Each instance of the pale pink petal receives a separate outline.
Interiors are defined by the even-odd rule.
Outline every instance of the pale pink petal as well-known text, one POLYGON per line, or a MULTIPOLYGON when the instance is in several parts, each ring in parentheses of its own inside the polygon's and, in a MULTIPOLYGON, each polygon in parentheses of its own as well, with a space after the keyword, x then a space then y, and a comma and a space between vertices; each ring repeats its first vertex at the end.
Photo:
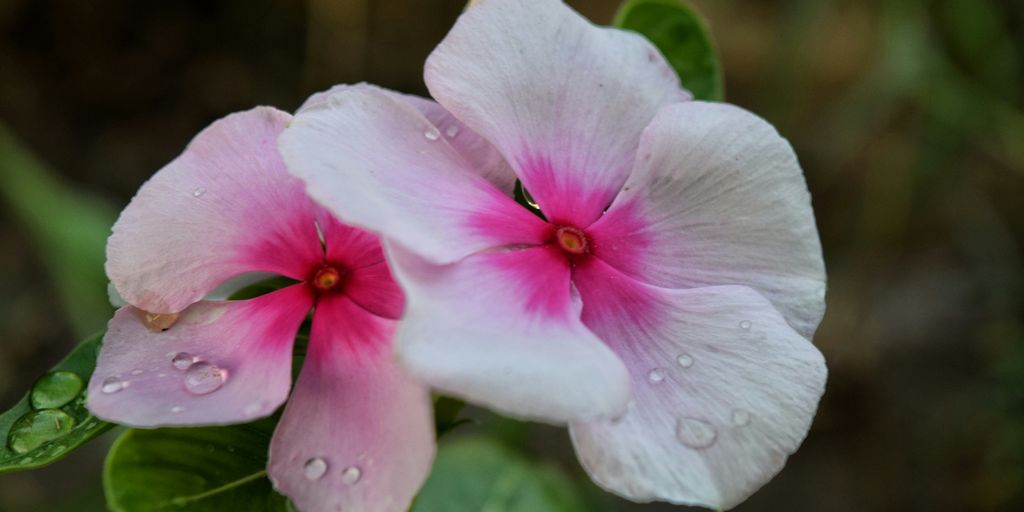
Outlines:
POLYGON ((543 243, 549 231, 546 225, 474 171, 463 156, 444 139, 444 134, 412 105, 376 88, 364 85, 347 88, 302 110, 281 137, 280 147, 291 172, 305 180, 311 196, 346 222, 401 241, 436 263, 452 262, 478 251, 502 245, 543 243))
POLYGON ((547 0, 488 0, 465 12, 427 60, 424 77, 433 97, 452 114, 494 144, 504 154, 549 219, 585 228, 610 204, 631 171, 640 134, 661 106, 690 98, 679 85, 678 78, 655 47, 637 34, 593 25, 560 2, 547 0))
POLYGON ((689 102, 665 108, 646 131, 637 156, 636 169, 609 212, 590 228, 597 256, 628 274, 648 283, 674 288, 737 284, 752 287, 768 298, 798 332, 810 339, 824 312, 825 270, 809 194, 799 164, 789 144, 765 121, 737 107, 718 103, 689 102))
POLYGON ((242 301, 202 301, 190 306, 168 330, 155 333, 143 323, 142 312, 131 306, 121 307, 110 322, 88 390, 88 406, 93 414, 105 420, 135 427, 152 427, 176 425, 211 425, 237 423, 269 415, 287 398, 291 382, 292 346, 296 332, 312 305, 312 298, 304 286, 295 285, 250 300, 242 301))
MULTIPOLYGON (((500 190, 510 196, 513 192, 516 176, 501 154, 490 143, 453 116, 437 103, 429 99, 380 88, 378 90, 395 98, 409 103, 416 108, 437 128, 439 137, 443 136, 448 143, 465 158, 471 169, 485 178, 500 190)), ((328 90, 314 94, 300 107, 299 112, 311 106, 323 103, 333 94, 350 88, 363 86, 342 84, 334 86, 328 90)))
POLYGON ((406 308, 396 342, 399 358, 415 377, 442 391, 514 416, 561 423, 571 419, 607 417, 621 413, 629 397, 628 375, 621 361, 580 323, 578 301, 573 299, 567 262, 560 252, 550 247, 482 253, 445 266, 433 265, 394 244, 386 244, 393 271, 406 296, 406 308))
POLYGON ((313 222, 312 203, 306 196, 301 182, 287 174, 276 148, 276 138, 288 123, 291 116, 265 106, 245 112, 232 114, 212 124, 195 137, 183 154, 155 174, 140 190, 118 219, 108 243, 106 270, 120 295, 129 303, 147 311, 165 313, 181 311, 233 276, 248 272, 272 272, 302 280, 309 264, 322 258, 313 222))
POLYGON ((435 443, 430 395, 427 389, 408 378, 394 362, 391 351, 394 322, 371 315, 343 296, 335 295, 321 301, 314 316, 311 338, 305 364, 271 444, 268 472, 277 489, 289 496, 300 510, 311 511, 405 512, 427 475, 435 452, 435 443))
POLYGON ((634 501, 656 500, 724 509, 737 505, 773 477, 805 438, 824 388, 826 369, 822 356, 809 341, 792 329, 766 298, 746 286, 725 286, 673 291, 641 284, 594 258, 577 270, 576 282, 584 301, 583 321, 625 361, 631 373, 634 399, 625 415, 615 420, 571 423, 571 433, 581 462, 595 482, 610 491, 634 501))

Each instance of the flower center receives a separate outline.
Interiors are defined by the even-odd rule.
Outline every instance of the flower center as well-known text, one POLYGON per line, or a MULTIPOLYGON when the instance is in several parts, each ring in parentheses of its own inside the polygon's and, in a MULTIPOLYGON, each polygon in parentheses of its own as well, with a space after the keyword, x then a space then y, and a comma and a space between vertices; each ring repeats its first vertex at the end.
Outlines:
POLYGON ((330 266, 324 266, 316 272, 312 279, 312 284, 314 288, 320 291, 327 291, 333 289, 341 284, 342 278, 342 273, 335 268, 330 266))
POLYGON ((559 247, 566 252, 572 255, 581 255, 590 252, 590 246, 587 235, 580 229, 570 226, 562 226, 556 229, 554 238, 559 247))

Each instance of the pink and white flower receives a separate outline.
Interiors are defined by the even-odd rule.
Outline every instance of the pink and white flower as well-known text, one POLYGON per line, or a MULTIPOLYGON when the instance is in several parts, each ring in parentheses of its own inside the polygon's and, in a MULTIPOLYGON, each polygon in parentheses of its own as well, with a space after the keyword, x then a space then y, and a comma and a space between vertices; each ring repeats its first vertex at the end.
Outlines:
POLYGON ((312 323, 305 363, 271 442, 267 474, 301 510, 405 511, 427 475, 435 450, 431 401, 428 390, 408 377, 394 362, 391 340, 404 298, 392 279, 376 237, 338 222, 307 197, 300 182, 287 173, 277 149, 277 138, 291 120, 291 115, 269 108, 259 108, 220 119, 198 135, 181 156, 156 173, 141 189, 116 222, 107 247, 107 274, 126 303, 111 320, 88 392, 88 406, 95 415, 113 422, 142 428, 179 425, 216 425, 245 422, 270 415, 288 398, 292 382, 292 348, 297 332, 312 310, 312 323), (248 273, 274 273, 299 282, 251 300, 202 300, 222 283, 248 273))
POLYGON ((408 300, 396 341, 399 357, 414 376, 441 390, 516 416, 569 424, 579 459, 592 478, 606 489, 636 501, 660 500, 725 508, 738 504, 776 474, 806 436, 824 387, 827 367, 810 340, 824 312, 825 273, 807 187, 793 150, 766 121, 733 105, 692 101, 657 49, 636 34, 594 26, 559 2, 548 0, 484 0, 464 14, 426 62, 425 79, 432 95, 455 119, 441 122, 371 85, 343 89, 299 112, 279 142, 284 158, 315 200, 348 221, 383 235, 392 268, 408 300), (479 152, 488 152, 479 133, 504 159, 483 169, 459 149, 470 141, 479 152), (509 195, 516 176, 533 195, 545 219, 516 204, 509 195))

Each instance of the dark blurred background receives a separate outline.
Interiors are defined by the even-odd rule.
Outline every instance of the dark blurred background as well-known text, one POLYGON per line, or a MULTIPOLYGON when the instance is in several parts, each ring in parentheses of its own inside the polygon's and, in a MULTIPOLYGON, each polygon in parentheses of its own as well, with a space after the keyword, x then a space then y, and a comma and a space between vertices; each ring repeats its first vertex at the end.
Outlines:
MULTIPOLYGON (((1024 5, 1018 0, 706 0, 693 2, 708 19, 724 65, 728 99, 769 119, 797 147, 812 193, 829 273, 828 312, 815 340, 831 368, 828 389, 809 438, 780 475, 736 511, 846 511, 1024 511, 1024 258, 1024 5)), ((131 0, 0 0, 0 124, 0 169, 0 407, 6 408, 84 335, 103 326, 107 309, 101 275, 90 286, 68 289, 76 275, 100 272, 101 255, 83 259, 72 247, 102 247, 105 228, 146 178, 179 153, 196 131, 225 114, 263 103, 292 111, 309 94, 339 82, 368 81, 407 92, 423 93, 422 62, 462 9, 463 1, 364 0, 139 2, 131 0), (78 201, 92 210, 93 218, 46 227, 64 205, 78 201), (58 178, 38 183, 16 174, 13 160, 58 178)), ((0 475, 0 511, 103 510, 100 473, 105 446, 101 441, 37 472, 0 475)), ((574 475, 581 474, 563 430, 544 427, 504 426, 538 458, 552 460, 574 475)), ((618 0, 569 1, 596 23, 610 23, 618 0)), ((643 506, 594 498, 609 510, 674 510, 664 505, 643 506)), ((484 416, 482 429, 498 420, 484 416)))

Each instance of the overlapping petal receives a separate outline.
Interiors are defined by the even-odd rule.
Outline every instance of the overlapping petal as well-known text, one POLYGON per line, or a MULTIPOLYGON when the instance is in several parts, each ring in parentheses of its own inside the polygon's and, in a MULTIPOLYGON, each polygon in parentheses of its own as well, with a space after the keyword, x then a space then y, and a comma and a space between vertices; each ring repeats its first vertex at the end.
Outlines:
POLYGON ((809 339, 823 316, 824 308, 825 273, 820 243, 804 177, 791 147, 766 121, 735 106, 692 101, 664 108, 646 131, 637 154, 636 168, 610 210, 591 227, 597 256, 631 276, 659 286, 682 288, 735 284, 752 287, 769 299, 797 331, 809 339))
MULTIPOLYGON (((421 112, 438 130, 438 138, 442 137, 465 159, 471 170, 482 176, 507 195, 512 195, 516 176, 499 151, 485 139, 473 131, 434 101, 415 95, 402 93, 381 88, 375 88, 380 92, 400 101, 407 102, 421 112)), ((334 86, 328 90, 313 95, 299 108, 300 113, 308 107, 325 103, 330 96, 336 93, 353 88, 372 87, 365 84, 350 85, 342 84, 334 86)))
POLYGON ((88 406, 94 415, 112 422, 137 427, 181 425, 208 425, 237 423, 268 415, 286 400, 291 383, 292 345, 297 331, 312 304, 312 298, 303 286, 292 286, 250 300, 242 301, 203 301, 190 306, 168 330, 154 332, 144 323, 141 311, 131 306, 121 308, 110 322, 88 391, 88 406))
POLYGON ((482 253, 445 266, 434 265, 393 244, 387 248, 395 275, 406 294, 406 310, 395 341, 400 360, 413 376, 438 389, 516 416, 558 423, 576 419, 614 416, 622 412, 629 397, 628 375, 621 361, 596 337, 579 322, 579 302, 573 297, 566 259, 550 246, 526 249, 482 253))
POLYGON ((315 314, 306 362, 271 444, 268 472, 276 487, 288 495, 301 510, 355 510, 373 512, 405 511, 427 476, 435 451, 431 402, 428 390, 405 375, 394 362, 390 348, 394 322, 368 313, 344 296, 336 295, 320 301, 315 314))
POLYGON ((313 223, 313 204, 306 196, 301 182, 287 173, 276 149, 276 139, 290 120, 290 115, 265 106, 245 112, 232 114, 212 124, 195 137, 183 154, 155 174, 140 190, 118 219, 108 243, 106 270, 118 292, 129 303, 147 311, 163 313, 179 312, 230 278, 248 272, 271 272, 299 279, 306 277, 297 274, 321 257, 313 223))
POLYGON ((639 35, 614 29, 596 27, 560 2, 540 0, 484 0, 463 14, 425 63, 425 79, 432 96, 453 115, 494 144, 506 157, 549 219, 586 227, 609 205, 630 173, 641 132, 662 106, 690 98, 657 48, 639 35))
POLYGON ((604 488, 635 501, 659 500, 724 509, 740 503, 778 472, 805 437, 824 387, 826 369, 822 356, 809 341, 792 329, 767 299, 748 287, 726 286, 684 290, 670 290, 642 284, 596 259, 578 269, 577 281, 584 303, 582 320, 624 360, 631 374, 635 398, 626 415, 613 421, 572 422, 571 432, 580 460, 591 477, 604 488))
POLYGON ((401 239, 420 254, 437 263, 450 263, 478 251, 501 245, 542 243, 547 233, 545 225, 475 171, 463 155, 449 144, 441 130, 411 104, 377 88, 363 85, 346 88, 304 108, 281 137, 280 147, 291 172, 306 181, 311 196, 346 222, 369 229, 385 236, 401 239))

